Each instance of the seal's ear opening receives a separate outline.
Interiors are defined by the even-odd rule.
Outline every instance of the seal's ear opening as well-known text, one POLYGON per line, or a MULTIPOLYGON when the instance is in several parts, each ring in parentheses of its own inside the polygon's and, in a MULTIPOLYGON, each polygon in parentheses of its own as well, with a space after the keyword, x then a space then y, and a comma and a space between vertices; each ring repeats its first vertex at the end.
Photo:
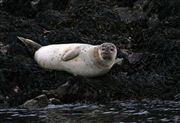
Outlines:
POLYGON ((27 47, 27 49, 31 56, 34 56, 34 54, 38 49, 42 47, 43 46, 39 44, 29 39, 28 39, 21 37, 17 36, 17 37, 21 42, 21 43, 27 47))

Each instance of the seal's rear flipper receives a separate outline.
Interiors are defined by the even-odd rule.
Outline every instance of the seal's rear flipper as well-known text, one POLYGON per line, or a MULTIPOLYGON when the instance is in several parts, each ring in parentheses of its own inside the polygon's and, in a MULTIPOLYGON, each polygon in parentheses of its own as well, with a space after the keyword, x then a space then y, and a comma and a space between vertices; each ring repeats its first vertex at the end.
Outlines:
POLYGON ((30 51, 34 54, 38 49, 42 47, 43 46, 39 44, 29 39, 28 39, 21 37, 17 36, 18 39, 23 42, 23 43, 28 49, 30 51))

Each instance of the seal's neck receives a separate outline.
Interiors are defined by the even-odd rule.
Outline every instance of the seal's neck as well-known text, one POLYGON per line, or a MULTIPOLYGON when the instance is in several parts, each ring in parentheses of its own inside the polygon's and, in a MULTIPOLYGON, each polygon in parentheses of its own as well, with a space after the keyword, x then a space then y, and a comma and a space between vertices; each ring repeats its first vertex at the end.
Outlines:
POLYGON ((94 60, 95 64, 97 64, 97 66, 108 68, 110 68, 113 64, 113 60, 104 60, 100 55, 98 47, 95 47, 93 52, 94 60))

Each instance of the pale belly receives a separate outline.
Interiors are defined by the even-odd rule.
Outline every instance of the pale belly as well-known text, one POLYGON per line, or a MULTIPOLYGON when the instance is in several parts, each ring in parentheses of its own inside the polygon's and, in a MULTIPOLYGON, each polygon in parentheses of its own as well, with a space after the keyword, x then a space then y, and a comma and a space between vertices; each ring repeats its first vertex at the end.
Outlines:
POLYGON ((81 54, 77 57, 73 59, 68 61, 63 61, 61 58, 63 53, 63 49, 62 52, 60 49, 59 52, 56 48, 56 51, 53 47, 53 50, 49 50, 44 48, 44 51, 43 49, 35 53, 35 59, 38 64, 43 68, 55 70, 64 71, 71 73, 74 75, 78 75, 83 76, 92 77, 100 75, 107 73, 109 69, 102 68, 98 67, 95 65, 94 64, 90 58, 87 54, 81 54))
POLYGON ((109 71, 102 68, 100 68, 96 66, 91 62, 85 61, 82 59, 75 58, 75 59, 69 61, 65 61, 65 62, 61 60, 61 61, 57 59, 50 60, 50 59, 45 62, 38 62, 39 65, 44 68, 49 69, 57 70, 61 71, 65 71, 71 73, 76 76, 77 75, 91 77, 97 76, 105 73, 109 71))
POLYGON ((91 77, 92 77, 104 74, 105 73, 109 71, 104 69, 105 68, 100 68, 96 66, 92 63, 91 62, 87 64, 87 60, 85 63, 83 60, 76 61, 72 60, 73 61, 64 62, 62 65, 63 70, 73 74, 76 75, 91 77))

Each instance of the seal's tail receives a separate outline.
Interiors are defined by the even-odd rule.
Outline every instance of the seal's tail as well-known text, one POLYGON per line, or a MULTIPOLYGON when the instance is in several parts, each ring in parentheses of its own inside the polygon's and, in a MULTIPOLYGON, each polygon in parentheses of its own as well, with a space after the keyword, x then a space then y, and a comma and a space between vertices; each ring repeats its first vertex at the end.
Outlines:
POLYGON ((21 37, 17 36, 18 39, 24 43, 24 44, 28 49, 29 50, 34 54, 38 49, 42 47, 43 46, 39 44, 29 39, 28 39, 21 37))

